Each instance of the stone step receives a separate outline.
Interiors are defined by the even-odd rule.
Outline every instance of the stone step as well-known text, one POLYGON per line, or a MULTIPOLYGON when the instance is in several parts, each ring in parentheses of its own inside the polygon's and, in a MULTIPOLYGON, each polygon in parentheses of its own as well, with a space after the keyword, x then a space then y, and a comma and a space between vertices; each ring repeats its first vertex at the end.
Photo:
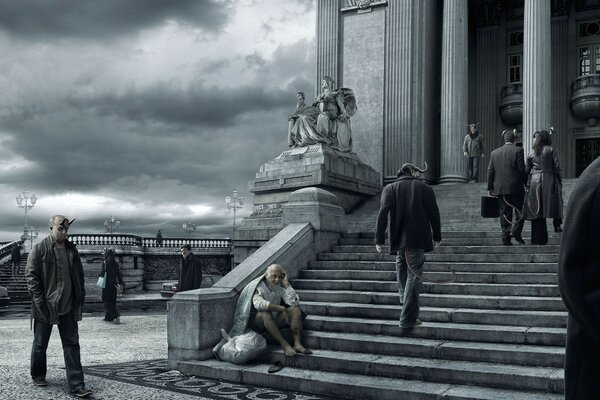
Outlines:
MULTIPOLYGON (((426 253, 426 266, 428 262, 460 262, 473 263, 477 262, 498 263, 513 263, 517 262, 524 263, 535 263, 539 262, 546 263, 558 263, 558 254, 446 254, 426 253)), ((381 253, 319 253, 316 260, 325 261, 344 261, 348 263, 358 261, 392 261, 396 259, 392 255, 381 253)))
MULTIPOLYGON (((526 273, 557 273, 557 263, 485 263, 481 262, 477 263, 453 262, 434 262, 427 260, 424 267, 426 272, 442 272, 453 271, 457 272, 506 273, 513 273, 517 274, 526 273)), ((395 261, 356 261, 349 263, 346 261, 310 261, 308 267, 313 270, 321 269, 330 270, 360 270, 383 271, 395 271, 395 261)))
MULTIPOLYGON (((499 238, 497 245, 493 246, 437 246, 430 254, 519 254, 526 254, 530 255, 537 254, 559 254, 559 245, 536 246, 530 245, 524 245, 502 246, 499 238)), ((334 253, 376 253, 375 245, 334 245, 330 251, 334 253)))
MULTIPOLYGON (((492 237, 475 238, 463 237, 448 237, 442 236, 443 238, 440 247, 451 246, 471 246, 475 245, 488 246, 498 246, 501 242, 501 236, 499 235, 492 237)), ((342 237, 339 241, 339 245, 353 245, 374 246, 374 238, 363 238, 359 237, 355 238, 342 237)), ((554 238, 549 238, 548 245, 560 245, 560 237, 552 237, 554 238)), ((525 236, 526 241, 528 241, 529 236, 525 236)))
POLYGON ((344 332, 308 331, 304 330, 304 342, 310 349, 324 349, 400 356, 419 357, 430 359, 439 359, 499 363, 532 366, 562 368, 564 363, 565 349, 561 346, 540 346, 477 342, 451 341, 436 340, 419 338, 361 334, 344 332))
MULTIPOLYGON (((494 310, 515 310, 538 311, 565 311, 566 309, 561 298, 557 296, 551 297, 505 296, 491 296, 456 294, 433 294, 421 293, 420 298, 420 305, 424 307, 463 308, 472 308, 494 310)), ((306 301, 327 302, 331 304, 345 302, 349 303, 378 304, 399 305, 399 297, 397 292, 385 292, 342 290, 296 290, 302 302, 306 301)))
MULTIPOLYGON (((501 238, 501 234, 499 225, 495 226, 491 229, 485 230, 476 230, 452 231, 442 228, 442 236, 443 240, 453 238, 474 238, 478 239, 485 238, 501 238)), ((372 230, 363 230, 351 232, 347 232, 342 235, 343 238, 369 238, 374 240, 374 226, 372 230)), ((560 234, 549 231, 548 233, 549 239, 560 239, 560 234)), ((523 237, 528 238, 532 235, 530 229, 524 229, 522 233, 523 237)))
MULTIPOLYGON (((451 308, 421 307, 419 317, 423 321, 494 325, 527 326, 566 328, 567 315, 566 311, 531 311, 509 310, 483 309, 451 308)), ((379 305, 344 302, 337 303, 306 301, 302 301, 302 309, 310 315, 332 316, 358 318, 393 319, 399 319, 402 307, 398 305, 379 305)))
MULTIPOLYGON (((466 283, 436 284, 424 283, 422 293, 447 294, 485 295, 508 296, 531 296, 554 297, 560 296, 557 285, 533 284, 500 284, 466 283)), ((298 289, 317 290, 349 290, 362 291, 373 290, 379 292, 394 292, 398 291, 396 282, 389 282, 370 280, 320 280, 296 279, 293 283, 294 288, 298 289)))
MULTIPOLYGON (((178 363, 178 368, 182 373, 209 378, 239 382, 247 384, 311 393, 323 396, 329 396, 333 399, 390 400, 437 400, 442 398, 452 400, 559 400, 565 396, 549 393, 534 393, 526 391, 515 391, 463 385, 454 385, 421 381, 321 371, 310 369, 287 367, 275 374, 269 374, 267 370, 269 365, 261 363, 241 366, 215 360, 206 360, 202 361, 186 361, 178 363)), ((311 356, 296 356, 309 358, 311 356)))
POLYGON ((422 325, 410 331, 402 330, 399 326, 398 320, 356 318, 309 315, 304 321, 304 329, 311 330, 359 333, 366 334, 399 336, 408 335, 412 337, 419 338, 445 340, 455 340, 498 343, 508 343, 553 346, 564 346, 566 338, 566 328, 511 326, 476 324, 426 322, 422 325))
POLYGON ((281 347, 271 347, 265 358, 271 363, 277 361, 285 362, 286 366, 296 368, 352 374, 366 376, 372 376, 462 385, 489 386, 497 388, 557 393, 564 393, 563 371, 559 368, 522 366, 480 362, 432 359, 387 355, 326 350, 314 350, 311 356, 285 357, 281 347))
MULTIPOLYGON (((499 273, 463 272, 461 271, 456 273, 456 283, 500 283, 504 284, 508 283, 523 284, 558 284, 558 278, 556 273, 499 273)), ((312 280, 322 279, 339 280, 367 280, 390 281, 396 282, 396 274, 395 270, 385 271, 361 270, 311 270, 301 270, 298 278, 312 280)), ((422 274, 426 279, 435 280, 447 280, 455 276, 450 272, 432 272, 426 271, 422 274)))

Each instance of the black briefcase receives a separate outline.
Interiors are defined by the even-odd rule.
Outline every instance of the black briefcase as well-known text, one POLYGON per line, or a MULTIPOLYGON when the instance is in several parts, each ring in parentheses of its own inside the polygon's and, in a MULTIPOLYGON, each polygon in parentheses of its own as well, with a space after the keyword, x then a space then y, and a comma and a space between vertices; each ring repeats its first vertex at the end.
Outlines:
POLYGON ((499 199, 496 197, 486 196, 482 196, 481 201, 481 216, 484 218, 495 218, 499 217, 499 199))

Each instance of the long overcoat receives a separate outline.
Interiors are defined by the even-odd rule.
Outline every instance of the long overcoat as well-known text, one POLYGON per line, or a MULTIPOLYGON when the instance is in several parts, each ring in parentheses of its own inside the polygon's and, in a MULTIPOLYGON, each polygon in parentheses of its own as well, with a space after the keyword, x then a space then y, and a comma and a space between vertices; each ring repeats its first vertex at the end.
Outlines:
POLYGON ((491 152, 488 168, 488 190, 493 190, 496 195, 508 195, 523 196, 525 191, 524 186, 527 176, 525 171, 524 152, 522 148, 511 143, 507 143, 491 152))
POLYGON ((384 244, 388 218, 390 214, 389 242, 390 254, 394 254, 401 248, 423 249, 428 252, 434 249, 432 240, 441 241, 441 229, 440 216, 434 191, 431 187, 417 178, 410 176, 401 176, 398 180, 386 186, 383 190, 381 196, 381 203, 376 223, 376 244, 384 244))
POLYGON ((558 274, 560 292, 569 314, 568 321, 565 366, 565 399, 570 400, 576 399, 587 400, 598 399, 598 384, 600 380, 600 249, 598 242, 600 235, 600 158, 597 158, 581 175, 571 195, 571 204, 567 211, 560 247, 558 274))
POLYGON ((526 194, 524 204, 524 219, 531 220, 541 218, 562 218, 563 213, 562 182, 561 171, 557 151, 551 146, 544 146, 540 154, 531 153, 527 158, 526 169, 528 176, 528 180, 526 194))

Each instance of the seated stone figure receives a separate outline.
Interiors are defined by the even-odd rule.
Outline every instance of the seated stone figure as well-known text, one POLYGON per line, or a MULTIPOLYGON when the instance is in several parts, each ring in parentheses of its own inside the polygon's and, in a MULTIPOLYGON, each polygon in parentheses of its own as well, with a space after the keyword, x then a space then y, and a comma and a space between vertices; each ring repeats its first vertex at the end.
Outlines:
POLYGON ((250 326, 257 332, 268 331, 281 346, 286 356, 293 356, 297 353, 311 354, 312 352, 301 344, 302 314, 299 304, 299 298, 289 282, 287 274, 280 264, 272 264, 268 268, 264 277, 257 285, 252 298, 253 308, 250 320, 250 326), (287 326, 291 328, 294 343, 292 347, 282 336, 280 329, 287 326))
POLYGON ((316 131, 316 121, 319 114, 319 109, 314 106, 307 106, 305 103, 305 94, 302 92, 297 92, 297 104, 296 111, 289 116, 288 141, 288 147, 297 147, 306 146, 312 144, 321 143, 330 144, 330 140, 319 136, 316 131))
POLYGON ((353 91, 347 88, 334 89, 334 80, 326 75, 321 82, 322 91, 312 106, 305 106, 303 92, 301 101, 299 92, 296 112, 289 117, 288 144, 291 147, 299 147, 322 143, 344 151, 352 151, 352 142, 350 118, 356 111, 356 103, 353 91))

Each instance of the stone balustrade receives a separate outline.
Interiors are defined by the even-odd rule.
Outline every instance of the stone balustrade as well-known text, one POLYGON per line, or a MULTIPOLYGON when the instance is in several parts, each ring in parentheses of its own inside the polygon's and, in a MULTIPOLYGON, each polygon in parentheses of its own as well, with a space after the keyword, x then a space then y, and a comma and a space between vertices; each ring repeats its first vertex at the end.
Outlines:
POLYGON ((578 118, 587 120, 589 126, 596 126, 600 118, 600 74, 591 74, 579 77, 572 82, 571 87, 571 97, 570 104, 573 114, 578 118))
POLYGON ((523 84, 519 82, 512 83, 505 86, 501 89, 499 109, 500 115, 503 121, 508 125, 513 127, 517 127, 517 125, 522 125, 523 121, 523 84))
POLYGON ((190 244, 193 249, 220 249, 225 250, 231 248, 231 239, 217 239, 195 238, 163 238, 160 246, 155 237, 143 237, 135 235, 125 234, 73 234, 69 236, 69 240, 78 245, 89 246, 115 246, 134 247, 157 248, 179 248, 185 244, 190 244))

